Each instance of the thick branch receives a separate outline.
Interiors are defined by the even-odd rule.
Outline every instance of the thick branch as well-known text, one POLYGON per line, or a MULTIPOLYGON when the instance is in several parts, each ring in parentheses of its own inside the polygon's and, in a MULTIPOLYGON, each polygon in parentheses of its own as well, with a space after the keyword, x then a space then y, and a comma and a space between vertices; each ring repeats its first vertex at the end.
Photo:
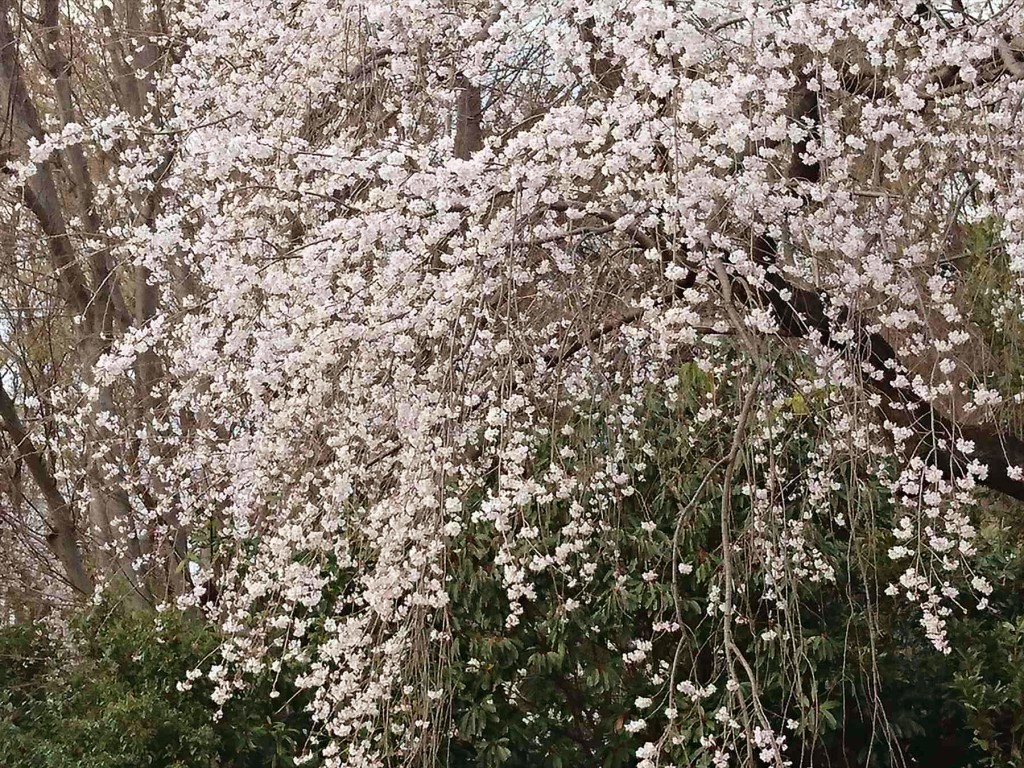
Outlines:
POLYGON ((903 368, 893 347, 881 334, 866 331, 864 320, 846 309, 841 310, 835 323, 854 329, 854 339, 848 342, 836 340, 832 332, 833 325, 826 312, 827 294, 801 288, 786 280, 773 264, 777 244, 768 237, 757 238, 754 255, 767 267, 768 280, 773 288, 760 293, 773 309, 776 320, 782 331, 796 337, 817 336, 821 344, 844 354, 867 370, 867 386, 882 396, 882 408, 887 418, 903 426, 911 428, 920 439, 919 453, 937 466, 951 479, 964 476, 971 461, 976 460, 988 467, 988 474, 978 481, 989 488, 1024 501, 1024 481, 1013 479, 1009 473, 1011 467, 1024 466, 1024 442, 1017 436, 1003 434, 997 424, 958 425, 941 413, 909 387, 896 385, 903 368), (957 447, 960 439, 974 443, 974 450, 969 455, 957 447))
POLYGON ((483 147, 482 130, 482 107, 480 87, 471 83, 463 76, 459 74, 457 84, 459 88, 457 107, 456 130, 454 148, 455 157, 462 159, 468 159, 483 147))
POLYGON ((60 491, 56 481, 18 416, 14 403, 0 381, 0 421, 4 430, 9 434, 20 458, 28 468, 46 503, 49 514, 48 524, 52 530, 46 537, 47 545, 60 562, 71 585, 80 592, 87 595, 93 591, 93 582, 85 568, 83 558, 76 541, 75 528, 70 506, 60 491))
MULTIPOLYGON (((45 65, 54 82, 56 101, 62 124, 66 126, 76 122, 75 100, 70 78, 71 66, 61 49, 58 0, 42 0, 41 6, 43 27, 42 32, 45 65)), ((102 330, 103 336, 110 336, 115 315, 125 327, 130 321, 117 279, 112 273, 108 249, 98 248, 89 253, 95 296, 92 306, 98 314, 95 325, 102 330)), ((78 202, 79 212, 91 233, 99 233, 103 228, 95 202, 95 187, 82 145, 74 142, 63 150, 78 202)))

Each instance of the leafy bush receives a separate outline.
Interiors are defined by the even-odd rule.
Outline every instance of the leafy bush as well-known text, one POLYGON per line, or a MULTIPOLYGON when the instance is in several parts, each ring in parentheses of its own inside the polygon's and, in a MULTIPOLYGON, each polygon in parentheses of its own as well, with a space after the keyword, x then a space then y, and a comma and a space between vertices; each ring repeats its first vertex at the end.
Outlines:
POLYGON ((258 685, 226 704, 222 719, 216 720, 208 689, 200 682, 191 690, 178 689, 187 672, 204 662, 217 645, 216 635, 201 622, 181 614, 163 615, 157 624, 153 617, 100 608, 75 623, 67 640, 57 641, 42 624, 17 625, 0 630, 0 764, 14 768, 143 768, 210 768, 217 765, 238 768, 273 768, 293 765, 291 758, 307 727, 300 702, 281 706, 268 696, 269 688, 258 685))
MULTIPOLYGON (((648 466, 634 478, 635 493, 619 500, 604 520, 614 521, 594 531, 586 555, 594 568, 585 586, 561 569, 539 567, 518 621, 510 621, 507 588, 499 558, 501 535, 485 522, 466 527, 451 552, 448 574, 451 732, 438 763, 453 768, 565 768, 584 765, 611 768, 635 765, 637 740, 669 729, 679 741, 679 765, 708 766, 714 755, 700 741, 712 733, 725 692, 717 689, 698 701, 678 696, 673 728, 668 728, 668 701, 654 699, 672 670, 701 683, 721 680, 722 662, 713 650, 719 627, 707 609, 721 566, 720 486, 712 479, 714 464, 704 457, 723 455, 722 436, 712 424, 698 434, 693 412, 709 383, 691 369, 678 403, 650 406, 643 435, 649 439, 648 466), (688 564, 684 572, 671 573, 675 563, 688 564)), ((917 615, 879 588, 899 575, 885 557, 892 514, 875 480, 852 474, 835 488, 830 504, 872 504, 877 529, 873 536, 816 538, 835 571, 835 579, 802 583, 793 614, 783 619, 751 600, 734 640, 757 668, 762 705, 779 721, 790 721, 788 751, 831 766, 1008 766, 1021 764, 1024 751, 1024 564, 1021 525, 986 508, 978 509, 983 534, 976 571, 993 585, 989 608, 950 617, 951 655, 940 655, 921 633, 917 615), (771 631, 795 632, 793 646, 763 640, 771 631)), ((74 623, 67 638, 53 638, 42 624, 15 625, 0 632, 0 760, 9 767, 106 768, 220 766, 263 768, 293 765, 311 730, 303 697, 280 678, 271 698, 271 680, 257 680, 227 703, 219 720, 204 677, 189 691, 178 686, 190 670, 211 665, 220 638, 210 627, 188 614, 138 615, 102 606, 74 623)), ((523 524, 536 526, 537 536, 523 544, 540 553, 556 551, 573 502, 556 500, 531 507, 523 524)), ((806 418, 814 402, 790 400, 781 418, 792 439, 777 461, 798 463, 809 451, 806 418)), ((582 452, 603 427, 593 419, 581 422, 571 438, 572 448, 582 452)), ((320 607, 310 612, 307 645, 325 641, 320 607)), ((747 524, 749 499, 733 490, 737 530, 747 524)), ((751 592, 761 594, 765 584, 752 582, 751 592)))
MULTIPOLYGON (((454 733, 446 765, 519 768, 591 765, 614 768, 636 764, 637 735, 629 732, 630 723, 646 722, 640 733, 665 733, 667 701, 650 701, 680 657, 687 675, 710 682, 722 668, 712 649, 718 626, 708 616, 708 596, 720 567, 720 487, 700 483, 712 468, 679 448, 691 442, 679 434, 695 424, 684 397, 677 410, 652 407, 646 432, 654 447, 651 464, 635 494, 618 502, 613 525, 596 533, 590 554, 597 567, 585 588, 556 568, 543 569, 530 580, 536 591, 518 622, 506 623, 508 601, 500 564, 495 561, 501 537, 484 523, 465 532, 450 581, 453 648, 454 733), (693 570, 677 578, 681 594, 677 615, 670 568, 675 561, 690 564, 693 570), (651 642, 644 657, 631 664, 623 656, 640 642, 651 642), (686 629, 676 634, 655 629, 680 618, 686 629), (680 537, 675 532, 683 507, 691 509, 680 537)), ((797 614, 788 618, 797 652, 783 661, 781 647, 759 639, 776 619, 754 609, 735 640, 759 671, 761 701, 774 717, 792 722, 788 751, 834 766, 891 766, 914 762, 935 766, 1018 765, 1024 740, 1024 559, 1020 554, 1020 533, 1002 524, 990 526, 1004 541, 986 540, 977 570, 995 585, 988 610, 969 610, 948 620, 953 652, 944 657, 924 638, 917 614, 878 588, 899 577, 897 564, 886 566, 885 550, 893 543, 883 527, 891 514, 873 480, 864 477, 851 481, 876 504, 877 535, 851 543, 833 539, 825 553, 836 566, 836 581, 802 585, 797 614)), ((713 754, 700 743, 710 733, 725 692, 720 690, 695 704, 679 697, 675 721, 681 765, 711 766, 713 754)), ((568 504, 553 503, 533 509, 539 536, 529 542, 540 553, 556 550, 560 528, 569 521, 568 504)), ((855 490, 846 482, 835 492, 835 503, 844 505, 855 490)), ((750 502, 737 492, 733 506, 741 516, 750 502)), ((798 461, 805 448, 798 439, 791 444, 791 460, 798 461)), ((706 446, 695 454, 722 456, 722 450, 706 446)), ((809 405, 790 403, 798 421, 809 405)), ((711 429, 701 440, 721 439, 711 429)))

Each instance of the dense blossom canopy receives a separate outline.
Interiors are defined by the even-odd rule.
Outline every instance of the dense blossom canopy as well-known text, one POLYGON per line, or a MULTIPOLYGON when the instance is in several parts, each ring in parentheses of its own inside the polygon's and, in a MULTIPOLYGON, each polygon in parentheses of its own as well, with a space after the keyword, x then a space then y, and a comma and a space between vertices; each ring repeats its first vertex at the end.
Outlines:
POLYGON ((836 551, 882 527, 898 576, 879 587, 914 612, 936 652, 947 652, 950 613, 984 609, 991 585, 975 571, 976 505, 985 493, 1024 500, 1024 445, 1016 436, 1022 387, 980 328, 964 258, 979 251, 1009 275, 986 320, 1003 329, 1019 321, 1024 265, 1024 10, 1013 3, 772 2, 327 0, 191 0, 179 8, 102 2, 18 23, 9 2, 0 2, 0 56, 9 107, 5 216, 20 220, 20 259, 47 265, 54 288, 32 287, 33 302, 62 307, 74 352, 44 390, 2 396, 0 414, 53 456, 34 470, 55 558, 76 590, 97 593, 122 581, 153 604, 202 607, 227 634, 208 675, 220 704, 261 668, 290 669, 311 693, 319 731, 306 748, 340 767, 397 763, 431 755, 454 729, 446 715, 453 636, 450 586, 467 543, 486 536, 489 564, 503 580, 502 621, 510 631, 529 618, 541 581, 557 576, 564 613, 598 598, 597 565, 617 556, 601 543, 649 476, 655 451, 645 414, 703 388, 678 439, 699 475, 676 507, 668 559, 635 576, 648 588, 668 587, 676 607, 638 627, 636 644, 609 649, 650 683, 623 729, 633 736, 639 766, 679 764, 698 746, 718 765, 800 761, 787 744, 791 714, 762 706, 756 653, 777 653, 798 663, 800 588, 837 581, 836 551), (687 582, 694 566, 678 556, 694 505, 710 486, 719 527, 705 590, 687 582), (715 637, 710 667, 649 659, 653 643, 685 644, 680 600, 698 599, 715 637), (697 743, 676 726, 676 712, 713 695, 719 707, 697 743), (116 62, 110 85, 66 66, 72 40, 94 59, 116 62), (754 646, 735 639, 755 620, 763 628, 754 646), (875 520, 873 505, 892 504, 891 519, 875 520))

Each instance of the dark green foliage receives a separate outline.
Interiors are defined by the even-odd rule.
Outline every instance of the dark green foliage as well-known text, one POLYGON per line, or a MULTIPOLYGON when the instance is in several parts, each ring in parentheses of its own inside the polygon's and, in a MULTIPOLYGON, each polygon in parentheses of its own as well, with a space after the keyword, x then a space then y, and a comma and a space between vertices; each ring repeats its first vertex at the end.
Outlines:
POLYGON ((177 685, 189 670, 205 661, 216 646, 216 635, 200 623, 175 614, 162 617, 158 628, 152 615, 137 615, 97 608, 72 629, 73 652, 51 637, 43 625, 19 625, 0 630, 0 764, 10 768, 228 768, 272 768, 292 765, 291 757, 303 742, 306 723, 299 704, 281 707, 282 698, 270 700, 268 686, 257 686, 226 705, 223 718, 215 722, 208 687, 198 680, 193 690, 179 692, 177 685))
MULTIPOLYGON (((715 385, 694 366, 683 366, 677 403, 649 405, 643 434, 650 448, 644 469, 633 468, 636 493, 600 510, 607 525, 594 531, 584 554, 595 570, 585 580, 548 567, 528 578, 536 593, 516 625, 507 625, 508 599, 498 552, 504 539, 486 522, 470 523, 459 537, 449 562, 451 735, 437 768, 617 768, 636 765, 636 747, 666 728, 664 683, 651 682, 678 658, 680 679, 723 684, 719 617, 707 615, 708 595, 721 567, 721 461, 730 432, 694 418, 695 410, 715 385), (644 661, 627 663, 622 655, 645 640, 654 640, 644 661), (694 569, 678 576, 678 615, 671 575, 677 558, 694 569), (681 634, 653 628, 679 618, 686 628, 681 634), (628 733, 628 722, 643 717, 649 726, 639 734, 628 733), (637 707, 637 697, 654 697, 653 706, 637 707)), ((784 617, 756 600, 765 586, 758 562, 746 562, 745 622, 735 627, 735 641, 756 668, 763 705, 775 722, 796 721, 788 735, 789 757, 797 764, 867 768, 909 765, 998 768, 1024 764, 1024 562, 1020 511, 1002 502, 976 510, 982 535, 975 569, 994 586, 990 609, 978 612, 965 597, 965 611, 949 619, 952 654, 942 656, 924 638, 915 606, 882 590, 901 570, 886 559, 892 511, 875 478, 856 466, 841 466, 825 514, 816 509, 811 537, 835 570, 835 582, 799 583, 784 617), (796 643, 765 642, 760 635, 776 628, 797 633, 796 643), (859 526, 856 536, 830 522, 840 510, 859 526)), ((38 624, 0 629, 0 765, 16 768, 287 767, 305 743, 310 725, 300 698, 278 680, 281 697, 272 700, 268 681, 255 681, 214 720, 209 686, 199 679, 194 690, 178 691, 177 684, 197 665, 207 669, 218 638, 208 626, 184 616, 144 617, 100 607, 74 626, 70 643, 54 639, 38 624)), ((720 690, 699 704, 677 696, 678 765, 708 766, 711 757, 699 740, 715 730, 714 715, 725 693, 720 690)), ((776 457, 782 470, 796 476, 814 447, 813 398, 780 398, 786 449, 776 457)), ((554 551, 570 518, 569 502, 555 501, 525 510, 525 522, 539 532, 515 556, 554 551)), ((600 420, 582 419, 570 441, 579 456, 603 450, 600 420)), ((732 496, 737 559, 755 557, 741 539, 750 514, 748 498, 735 487, 732 496)), ((317 644, 325 617, 313 612, 305 641, 317 644)), ((341 590, 352 583, 339 575, 331 588, 341 590)), ((795 490, 790 502, 798 513, 803 502, 795 490)), ((480 508, 479 498, 464 500, 468 509, 480 508)))
MULTIPOLYGON (((588 551, 598 566, 588 585, 574 584, 555 568, 530 578, 537 591, 517 626, 505 626, 507 600, 500 567, 493 562, 500 540, 488 525, 472 526, 453 560, 449 586, 452 602, 454 725, 446 765, 514 768, 636 765, 636 746, 664 732, 666 700, 655 698, 664 685, 652 685, 651 673, 668 667, 677 651, 678 634, 652 632, 654 624, 676 619, 671 583, 674 530, 682 509, 689 508, 678 555, 695 569, 680 579, 682 617, 687 627, 680 645, 682 677, 721 683, 721 665, 712 652, 720 625, 706 614, 708 590, 720 565, 720 483, 700 484, 716 467, 705 458, 726 454, 713 427, 695 435, 692 402, 683 397, 675 412, 651 407, 647 432, 655 451, 647 469, 634 480, 638 491, 607 513, 615 523, 595 537, 588 551), (649 668, 622 662, 633 641, 653 638, 649 668), (642 734, 627 734, 625 724, 642 716, 649 725, 642 734), (636 697, 655 697, 654 707, 638 709, 636 697), (641 576, 654 570, 659 581, 648 585, 641 576), (655 523, 653 532, 641 529, 644 521, 655 523), (570 598, 581 604, 567 612, 570 598)), ((886 496, 868 476, 852 474, 830 500, 836 509, 871 504, 873 525, 859 531, 855 543, 844 529, 831 530, 816 541, 836 569, 836 582, 800 585, 798 614, 788 626, 799 632, 799 651, 784 658, 781 646, 758 638, 780 618, 749 605, 750 622, 736 628, 736 639, 759 673, 762 701, 777 723, 792 719, 800 723, 789 735, 789 756, 795 763, 835 766, 1008 766, 1020 764, 1024 739, 1024 558, 1020 554, 1020 535, 1001 525, 1003 546, 986 540, 977 568, 996 586, 989 611, 977 612, 966 600, 967 611, 949 620, 953 654, 944 657, 925 639, 915 607, 901 596, 886 597, 881 589, 901 571, 884 554, 891 544, 886 496)), ((709 766, 711 755, 698 745, 722 700, 721 691, 697 706, 678 696, 678 765, 709 766)), ((541 533, 531 544, 539 552, 553 551, 569 515, 565 504, 553 503, 526 514, 541 533)), ((787 460, 799 464, 814 436, 802 433, 801 417, 813 406, 792 400, 787 460)), ((750 500, 735 492, 736 529, 742 529, 750 500)), ((750 593, 763 585, 751 569, 750 593)), ((586 440, 582 427, 572 439, 586 440)))
POLYGON ((998 533, 990 532, 990 543, 982 565, 990 575, 995 589, 991 598, 993 612, 960 622, 955 628, 959 662, 952 678, 952 695, 962 706, 978 747, 986 756, 977 764, 994 767, 1024 765, 1024 559, 1020 552, 1019 534, 1021 523, 1017 522, 1013 529, 999 528, 998 533))

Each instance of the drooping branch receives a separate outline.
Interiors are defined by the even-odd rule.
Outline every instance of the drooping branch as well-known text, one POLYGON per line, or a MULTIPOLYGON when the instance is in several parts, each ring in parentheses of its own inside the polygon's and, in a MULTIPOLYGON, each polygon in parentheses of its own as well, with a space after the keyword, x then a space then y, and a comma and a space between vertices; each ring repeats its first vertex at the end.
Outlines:
MULTIPOLYGON (((1016 479, 1015 467, 1024 467, 1024 439, 1004 433, 996 424, 957 424, 910 388, 897 383, 904 368, 893 346, 881 334, 868 331, 866 320, 843 308, 834 322, 828 314, 829 297, 825 293, 800 287, 785 279, 777 265, 777 243, 768 236, 755 238, 754 257, 765 269, 771 289, 748 293, 741 284, 736 284, 735 299, 749 304, 762 303, 771 307, 782 336, 797 338, 813 337, 824 346, 841 353, 867 370, 866 384, 882 397, 882 410, 888 420, 911 429, 918 438, 918 451, 951 478, 962 477, 973 460, 986 465, 989 471, 978 481, 993 490, 1024 501, 1024 480, 1016 479), (853 341, 838 341, 832 330, 839 326, 854 328, 855 334, 853 341), (973 443, 973 450, 968 454, 962 446, 973 443)), ((592 342, 638 320, 643 313, 636 310, 610 320, 546 359, 548 367, 555 366, 592 342)), ((693 285, 698 267, 642 229, 634 228, 626 232, 640 248, 659 250, 663 262, 680 261, 689 269, 686 277, 676 285, 675 295, 693 285)), ((591 214, 602 221, 613 223, 620 217, 608 210, 591 214)), ((562 213, 576 206, 567 202, 551 204, 550 209, 562 213)))

